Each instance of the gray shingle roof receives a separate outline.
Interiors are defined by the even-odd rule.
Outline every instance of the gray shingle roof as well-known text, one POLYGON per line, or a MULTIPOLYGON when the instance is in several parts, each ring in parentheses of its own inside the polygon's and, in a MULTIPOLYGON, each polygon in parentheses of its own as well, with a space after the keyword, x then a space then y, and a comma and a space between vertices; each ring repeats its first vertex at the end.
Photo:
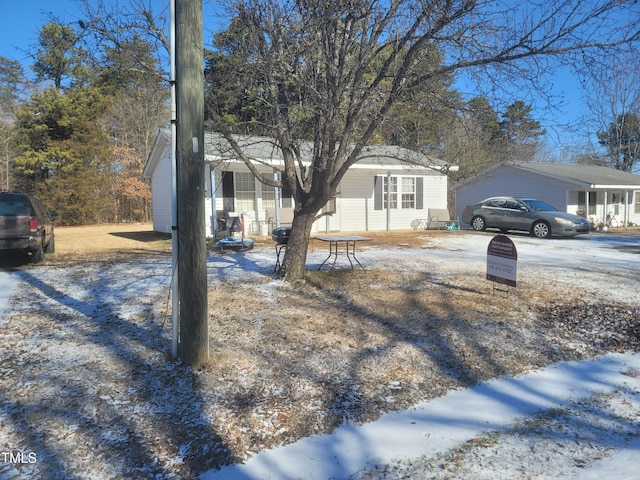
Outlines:
MULTIPOLYGON (((416 166, 447 170, 451 166, 446 162, 424 154, 395 146, 366 146, 363 150, 357 163, 358 167, 365 165, 376 168, 380 168, 416 166)), ((278 164, 283 158, 280 150, 276 145, 274 140, 268 137, 238 135, 233 137, 242 147, 244 152, 250 157, 261 162, 278 164)), ((236 161, 237 157, 228 144, 220 134, 209 132, 205 134, 205 153, 212 157, 236 161)), ((300 146, 302 159, 312 160, 313 144, 309 142, 302 142, 300 146)))
POLYGON ((623 187, 640 188, 640 175, 637 175, 606 167, 590 165, 576 165, 547 163, 527 162, 525 163, 511 163, 513 167, 532 172, 582 185, 586 188, 609 187, 623 187))

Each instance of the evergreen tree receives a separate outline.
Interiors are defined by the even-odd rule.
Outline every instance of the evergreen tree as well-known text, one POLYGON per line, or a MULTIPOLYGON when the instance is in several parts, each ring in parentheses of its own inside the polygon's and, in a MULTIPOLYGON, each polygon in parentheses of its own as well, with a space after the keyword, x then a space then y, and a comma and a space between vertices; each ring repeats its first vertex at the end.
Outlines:
POLYGON ((33 94, 30 100, 18 111, 17 119, 20 130, 19 145, 21 153, 15 160, 16 169, 21 175, 23 187, 27 190, 40 194, 47 206, 59 211, 61 224, 91 223, 108 220, 112 206, 109 200, 112 181, 112 172, 110 166, 111 150, 101 121, 105 107, 105 100, 98 89, 90 87, 79 88, 62 93, 55 88, 50 87, 33 94))
POLYGON ((23 69, 19 62, 0 56, 0 159, 2 160, 0 166, 0 189, 10 190, 12 183, 13 158, 15 155, 15 139, 17 134, 17 130, 14 117, 16 108, 18 104, 20 87, 24 77, 23 69))
POLYGON ((503 119, 500 123, 501 138, 503 151, 502 159, 506 160, 521 161, 532 161, 535 155, 539 138, 545 134, 545 130, 541 128, 540 122, 532 118, 531 114, 533 107, 521 100, 517 100, 506 108, 506 110, 502 115, 503 119))
POLYGON ((633 172, 640 157, 640 117, 634 112, 616 116, 615 122, 611 123, 608 130, 598 133, 598 139, 600 144, 606 148, 607 152, 607 164, 612 168, 629 172, 633 172))
POLYGON ((70 26, 52 22, 42 27, 38 39, 39 46, 32 69, 35 73, 38 81, 49 80, 53 82, 56 89, 61 90, 64 79, 72 78, 77 82, 85 78, 87 72, 83 64, 86 55, 83 49, 77 45, 79 38, 70 26))

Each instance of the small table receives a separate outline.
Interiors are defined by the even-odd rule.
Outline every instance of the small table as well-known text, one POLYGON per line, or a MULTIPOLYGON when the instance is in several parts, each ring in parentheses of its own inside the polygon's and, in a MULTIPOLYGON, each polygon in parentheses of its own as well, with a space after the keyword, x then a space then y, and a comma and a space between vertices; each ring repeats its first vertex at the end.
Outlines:
POLYGON ((282 268, 282 263, 280 259, 282 252, 283 249, 286 249, 287 245, 286 243, 279 243, 275 245, 276 259, 276 263, 274 267, 273 271, 276 275, 280 275, 282 268))
POLYGON ((326 262, 333 256, 333 261, 331 265, 331 270, 333 270, 338 254, 346 254, 352 269, 354 269, 354 265, 352 259, 365 271, 366 271, 355 255, 356 245, 358 242, 371 241, 372 239, 368 237, 358 236, 317 236, 313 239, 330 243, 329 244, 330 250, 328 257, 322 262, 318 268, 319 271, 326 262), (343 249, 339 250, 342 243, 343 249))

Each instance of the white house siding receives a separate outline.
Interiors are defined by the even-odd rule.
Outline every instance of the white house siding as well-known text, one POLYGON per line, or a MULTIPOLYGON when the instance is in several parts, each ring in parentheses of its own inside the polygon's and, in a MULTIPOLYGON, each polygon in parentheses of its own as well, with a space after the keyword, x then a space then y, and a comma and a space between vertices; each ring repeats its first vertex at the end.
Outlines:
MULTIPOLYGON (((344 231, 382 231, 387 229, 387 209, 375 210, 374 177, 387 175, 380 171, 358 168, 353 168, 347 172, 341 183, 336 196, 337 211, 333 215, 320 218, 313 225, 312 232, 317 233, 344 231)), ((422 178, 422 209, 412 208, 397 208, 391 210, 390 221, 390 230, 409 229, 414 219, 426 219, 428 208, 447 208, 446 200, 448 183, 447 176, 437 172, 425 174, 425 170, 417 171, 391 170, 391 176, 422 178)), ((255 211, 235 213, 244 213, 247 234, 257 235, 260 229, 257 225, 266 221, 265 210, 262 205, 262 184, 256 180, 256 203, 259 217, 258 223, 254 224, 256 215, 255 211)), ((210 176, 207 170, 206 189, 206 229, 208 237, 212 235, 211 227, 213 206, 211 198, 210 176)), ((221 173, 216 171, 215 181, 217 185, 215 192, 216 210, 223 210, 222 194, 220 185, 221 173)), ((240 166, 234 166, 230 171, 246 171, 240 166)))
POLYGON ((640 190, 633 191, 633 196, 629 214, 629 220, 633 222, 634 225, 640 225, 640 190))
MULTIPOLYGON (((387 209, 375 210, 375 203, 374 180, 376 176, 386 177, 386 172, 354 168, 347 172, 341 182, 339 200, 341 208, 340 224, 343 231, 382 231, 387 229, 387 209)), ((447 176, 435 172, 431 174, 422 171, 392 170, 391 176, 422 178, 422 208, 398 208, 391 209, 389 229, 393 230, 410 229, 413 219, 426 219, 428 208, 447 208, 447 176)), ((316 222, 320 231, 324 231, 323 219, 316 222)), ((399 207, 402 203, 398 200, 399 207)))
MULTIPOLYGON (((447 208, 447 176, 433 170, 404 168, 396 163, 391 166, 382 161, 365 164, 357 164, 347 172, 342 181, 334 201, 336 209, 334 214, 316 221, 312 228, 312 232, 361 231, 382 231, 388 228, 394 230, 411 228, 412 221, 416 219, 426 219, 428 208, 447 208), (402 186, 400 178, 407 177, 415 178, 415 208, 402 208, 401 187, 398 196, 398 208, 391 209, 390 222, 387 226, 387 210, 382 208, 380 190, 375 191, 374 179, 386 177, 387 168, 392 168, 391 175, 399 178, 398 185, 402 186)), ((216 170, 214 175, 215 185, 211 185, 211 163, 206 163, 204 192, 206 233, 209 238, 214 234, 214 212, 235 210, 235 214, 244 214, 245 230, 248 235, 269 235, 268 229, 273 226, 273 219, 267 219, 265 207, 262 198, 262 185, 256 179, 254 209, 246 212, 239 211, 236 193, 236 173, 249 171, 239 160, 218 164, 223 171, 234 173, 233 182, 223 178, 222 171, 216 170)), ((170 147, 170 136, 165 132, 159 132, 152 154, 145 166, 144 177, 150 179, 152 191, 153 225, 155 231, 172 233, 172 197, 170 147)), ((281 198, 282 214, 289 222, 293 205, 291 197, 281 198)), ((263 165, 259 167, 269 176, 273 176, 273 170, 263 165)), ((216 162, 216 157, 205 156, 206 162, 216 162)), ((277 158, 272 160, 275 167, 281 163, 277 158)))
MULTIPOLYGON (((567 189, 575 188, 564 182, 551 178, 533 174, 505 166, 484 176, 476 182, 464 186, 456 190, 456 216, 461 217, 465 206, 475 203, 489 197, 496 196, 537 197, 562 211, 568 211, 567 189)), ((574 211, 578 208, 574 205, 574 211)))
MULTIPOLYGON (((151 178, 153 222, 153 227, 154 231, 166 233, 172 233, 172 186, 171 161, 159 161, 151 178)), ((166 147, 163 152, 161 157, 162 159, 169 158, 170 154, 170 148, 166 147)))

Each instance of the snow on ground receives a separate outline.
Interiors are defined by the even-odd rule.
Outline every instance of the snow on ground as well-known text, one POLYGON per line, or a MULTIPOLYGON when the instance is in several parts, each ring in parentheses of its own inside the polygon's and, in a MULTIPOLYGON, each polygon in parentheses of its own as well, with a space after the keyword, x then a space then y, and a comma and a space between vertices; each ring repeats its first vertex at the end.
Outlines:
MULTIPOLYGON (((489 479, 534 478, 599 478, 640 479, 637 467, 640 457, 640 380, 635 374, 640 371, 640 354, 606 356, 594 361, 556 366, 521 377, 496 380, 472 389, 457 391, 435 401, 418 405, 408 411, 386 415, 377 421, 363 426, 344 425, 330 435, 310 437, 290 445, 258 454, 245 463, 207 472, 200 477, 204 480, 386 478, 485 478, 489 479), (454 471, 448 472, 442 468, 440 458, 464 443, 482 437, 487 432, 498 433, 501 440, 499 452, 478 454, 454 471), (539 416, 564 410, 571 419, 562 426, 564 434, 552 434, 552 442, 542 443, 536 424, 524 434, 514 434, 528 415, 539 416), (609 395, 619 396, 616 408, 607 408, 606 402, 594 399, 609 395), (575 462, 576 454, 568 454, 572 448, 587 451, 584 465, 575 462), (595 402, 597 406, 595 418, 584 419, 595 402), (497 457, 483 465, 481 455, 497 457), (576 441, 581 436, 586 438, 582 445, 576 441), (438 470, 445 476, 437 477, 438 470)), ((544 240, 523 236, 511 235, 518 252, 518 270, 521 277, 536 276, 527 270, 559 270, 554 280, 569 287, 577 285, 593 289, 600 297, 616 302, 636 301, 640 275, 637 255, 640 251, 640 242, 637 237, 609 237, 606 242, 599 236, 544 240)), ((429 257, 440 257, 440 266, 445 270, 450 263, 464 262, 470 271, 483 271, 486 265, 487 235, 453 235, 449 237, 429 237, 429 257)), ((365 247, 357 254, 362 262, 392 269, 402 258, 403 264, 413 258, 420 261, 414 249, 400 247, 394 252, 365 247)))
MULTIPOLYGON (((404 412, 386 414, 377 421, 363 425, 343 425, 330 435, 309 437, 293 444, 256 455, 242 465, 236 465, 203 474, 201 480, 298 479, 380 478, 432 478, 438 469, 438 456, 491 432, 510 438, 503 442, 503 453, 490 469, 476 456, 465 469, 464 475, 454 473, 452 478, 516 478, 520 475, 532 476, 536 469, 542 478, 564 476, 584 478, 587 473, 593 478, 637 478, 637 467, 640 460, 640 433, 637 421, 640 410, 640 378, 629 374, 640 370, 640 354, 606 355, 589 362, 571 362, 554 366, 523 376, 490 381, 471 389, 454 391, 436 400, 420 404, 404 412), (567 432, 556 434, 567 438, 570 447, 586 449, 589 442, 576 446, 578 436, 592 434, 591 443, 598 443, 602 460, 590 464, 586 470, 579 465, 563 465, 560 472, 558 462, 551 462, 555 445, 542 446, 542 437, 532 432, 519 438, 509 433, 522 419, 542 412, 568 410, 577 417, 586 415, 589 403, 584 401, 595 394, 606 397, 615 393, 623 397, 616 410, 598 409, 596 418, 586 419, 567 432), (521 470, 525 461, 531 460, 536 449, 541 464, 521 470)), ((497 444, 495 436, 490 443, 497 444)))
MULTIPOLYGON (((309 437, 292 444, 257 454, 243 464, 203 473, 202 479, 256 479, 491 478, 639 478, 640 453, 640 353, 606 355, 592 361, 557 365, 525 375, 495 380, 470 389, 452 391, 445 397, 413 406, 407 411, 383 415, 379 420, 362 426, 346 423, 330 435, 309 437)), ((167 294, 172 270, 168 256, 132 264, 111 263, 68 271, 83 279, 60 279, 61 267, 38 267, 12 272, 0 272, 0 325, 8 308, 20 311, 14 303, 25 299, 16 294, 22 281, 37 289, 36 301, 42 310, 86 316, 95 319, 95 331, 77 331, 78 339, 100 334, 101 325, 158 309, 157 300, 167 294)), ((569 239, 538 240, 527 236, 510 235, 518 250, 518 280, 536 281, 541 271, 553 272, 549 285, 568 289, 577 285, 593 293, 595 298, 638 305, 640 242, 637 236, 592 236, 569 239)), ((396 249, 373 246, 359 247, 358 258, 367 267, 374 265, 377 269, 418 266, 426 252, 436 269, 446 270, 449 266, 478 275, 484 273, 489 236, 458 232, 448 236, 429 236, 420 250, 400 244, 396 249)), ((255 277, 268 289, 279 281, 271 279, 274 257, 273 249, 261 249, 241 255, 217 254, 209 256, 208 270, 211 281, 255 277)), ((137 334, 132 330, 103 343, 104 352, 74 349, 74 338, 64 338, 79 367, 92 364, 100 355, 120 358, 125 376, 127 356, 135 353, 132 348, 161 350, 157 344, 135 345, 127 339, 137 334)), ((46 344, 27 345, 18 337, 13 350, 19 353, 47 349, 46 344)), ((20 478, 15 469, 0 457, 0 478, 20 478)), ((309 252, 309 269, 321 264, 326 255, 321 249, 309 252)), ((152 397, 148 401, 160 414, 163 399, 152 397)), ((44 332, 42 341, 50 341, 59 334, 44 332)), ((97 399, 112 400, 96 386, 97 399)), ((166 325, 148 325, 159 333, 166 325)), ((62 390, 59 394, 73 397, 75 392, 62 390)), ((0 407, 0 432, 4 413, 0 407)), ((105 439, 118 445, 118 438, 105 439)))
POLYGON ((8 272, 0 271, 0 315, 1 317, 9 302, 9 301, 18 282, 18 278, 14 275, 8 272))

